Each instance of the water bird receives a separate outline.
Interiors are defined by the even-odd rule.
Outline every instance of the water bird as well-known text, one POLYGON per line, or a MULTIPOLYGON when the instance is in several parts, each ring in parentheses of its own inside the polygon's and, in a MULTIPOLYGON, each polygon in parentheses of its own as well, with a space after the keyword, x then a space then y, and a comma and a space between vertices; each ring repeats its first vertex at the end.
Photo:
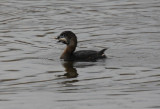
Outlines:
POLYGON ((64 51, 60 57, 60 59, 63 59, 65 61, 95 61, 99 59, 103 59, 108 57, 104 54, 105 50, 107 50, 107 48, 105 48, 99 51, 89 50, 85 50, 75 51, 77 46, 77 36, 71 31, 63 31, 59 36, 55 38, 56 40, 57 38, 58 42, 63 42, 61 43, 66 44, 66 49, 65 47, 64 51))

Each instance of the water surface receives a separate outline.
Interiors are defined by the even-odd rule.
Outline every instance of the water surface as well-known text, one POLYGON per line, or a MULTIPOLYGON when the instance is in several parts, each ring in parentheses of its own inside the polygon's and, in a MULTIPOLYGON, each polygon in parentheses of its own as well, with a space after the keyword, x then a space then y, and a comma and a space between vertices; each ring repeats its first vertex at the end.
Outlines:
POLYGON ((156 0, 88 0, 33 0, 2 0, 0 3, 0 103, 1 109, 74 109, 117 109, 156 109, 160 108, 160 78, 160 35, 160 1, 156 0), (82 62, 68 63, 59 60, 59 57, 66 45, 58 44, 53 38, 65 30, 71 30, 77 35, 79 43, 78 44, 77 50, 87 49, 98 50, 105 48, 110 48, 105 52, 109 59, 96 62, 82 62))

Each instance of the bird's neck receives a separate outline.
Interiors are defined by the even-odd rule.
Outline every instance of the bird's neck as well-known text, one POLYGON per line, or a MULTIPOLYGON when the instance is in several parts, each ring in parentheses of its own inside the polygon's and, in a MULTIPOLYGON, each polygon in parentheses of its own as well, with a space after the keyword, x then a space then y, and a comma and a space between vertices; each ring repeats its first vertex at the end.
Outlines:
POLYGON ((74 51, 75 51, 77 44, 77 40, 70 40, 70 42, 65 49, 60 58, 63 59, 67 59, 65 60, 70 59, 71 59, 74 51))

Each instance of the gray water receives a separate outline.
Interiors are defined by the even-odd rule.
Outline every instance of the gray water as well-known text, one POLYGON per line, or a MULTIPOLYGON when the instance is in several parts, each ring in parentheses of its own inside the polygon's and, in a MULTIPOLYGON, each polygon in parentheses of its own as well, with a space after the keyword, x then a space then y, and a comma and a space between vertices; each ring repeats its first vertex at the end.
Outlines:
POLYGON ((160 0, 25 0, 1 0, 0 3, 0 109, 156 109, 160 108, 160 0), (59 57, 66 46, 58 43, 52 38, 66 30, 73 31, 77 36, 79 41, 77 50, 90 49, 95 50, 99 50, 103 48, 109 48, 105 53, 108 57, 108 59, 95 62, 81 62, 69 63, 60 61, 59 57))

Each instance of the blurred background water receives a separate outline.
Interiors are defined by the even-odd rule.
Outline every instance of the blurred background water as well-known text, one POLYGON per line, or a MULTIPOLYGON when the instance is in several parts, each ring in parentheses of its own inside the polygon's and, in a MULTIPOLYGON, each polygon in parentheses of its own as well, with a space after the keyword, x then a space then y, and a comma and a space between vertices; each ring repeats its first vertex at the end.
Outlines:
POLYGON ((147 109, 160 108, 160 78, 160 22, 160 0, 75 0, 1 0, 0 3, 0 108, 5 109, 86 109, 147 109), (108 57, 107 60, 95 62, 83 62, 69 63, 60 61, 59 57, 65 47, 65 46, 56 42, 53 38, 66 30, 73 31, 77 36, 79 41, 77 49, 78 50, 86 49, 99 50, 105 47, 110 48, 105 52, 108 57), (66 73, 71 71, 74 75, 66 73))

